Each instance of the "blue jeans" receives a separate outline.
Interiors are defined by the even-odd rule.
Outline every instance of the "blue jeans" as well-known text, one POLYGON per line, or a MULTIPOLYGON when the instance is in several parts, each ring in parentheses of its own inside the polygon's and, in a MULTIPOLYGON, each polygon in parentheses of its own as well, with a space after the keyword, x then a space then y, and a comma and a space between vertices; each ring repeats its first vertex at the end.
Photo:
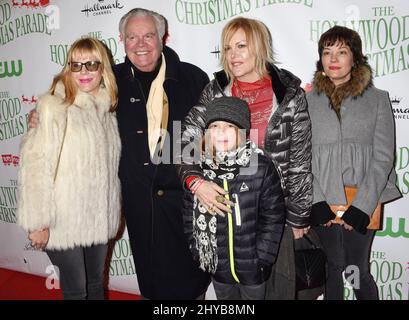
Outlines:
POLYGON ((61 287, 64 300, 104 300, 104 273, 105 263, 108 245, 104 244, 102 245, 95 245, 88 247, 76 247, 72 249, 64 250, 47 250, 46 252, 53 264, 59 268, 60 287, 61 287))

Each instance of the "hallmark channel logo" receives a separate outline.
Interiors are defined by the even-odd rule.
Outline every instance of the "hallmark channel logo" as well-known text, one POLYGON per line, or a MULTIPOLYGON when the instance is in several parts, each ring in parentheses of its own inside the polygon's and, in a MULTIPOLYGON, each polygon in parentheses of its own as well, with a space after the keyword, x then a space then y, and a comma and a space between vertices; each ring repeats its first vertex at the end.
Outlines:
POLYGON ((392 108, 395 120, 409 120, 409 107, 406 107, 401 105, 401 101, 404 100, 400 97, 395 97, 397 96, 391 98, 391 100, 392 108))
POLYGON ((23 71, 22 61, 18 59, 17 63, 16 61, 0 61, 0 79, 2 78, 9 77, 13 77, 13 76, 17 77, 21 75, 23 71))
POLYGON ((120 2, 119 0, 112 1, 98 0, 96 3, 95 1, 91 4, 87 3, 81 11, 83 13, 88 17, 91 15, 94 16, 104 15, 111 14, 113 10, 119 10, 123 8, 124 7, 120 2))
POLYGON ((41 7, 45 7, 49 5, 50 4, 50 0, 12 0, 12 5, 13 7, 24 8, 28 8, 35 9, 41 7))

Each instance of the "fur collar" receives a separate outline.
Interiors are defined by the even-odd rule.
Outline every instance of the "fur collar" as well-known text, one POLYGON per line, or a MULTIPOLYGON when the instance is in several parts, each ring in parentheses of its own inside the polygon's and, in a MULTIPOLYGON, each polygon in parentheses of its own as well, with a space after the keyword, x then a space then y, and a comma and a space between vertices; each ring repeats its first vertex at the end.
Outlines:
MULTIPOLYGON (((84 109, 95 107, 97 107, 98 113, 104 113, 108 112, 111 106, 111 99, 107 89, 102 85, 101 86, 96 97, 88 93, 82 92, 78 90, 77 94, 74 101, 73 105, 77 106, 84 109)), ((54 94, 62 99, 66 98, 65 97, 65 87, 61 81, 57 83, 54 94)))
POLYGON ((346 83, 336 87, 328 77, 325 74, 324 76, 322 71, 316 71, 314 78, 313 83, 314 88, 318 94, 324 93, 329 99, 332 107, 337 114, 340 119, 340 109, 343 102, 346 98, 350 97, 355 98, 363 94, 366 89, 373 85, 372 80, 372 71, 369 65, 366 64, 352 69, 351 75, 351 79, 346 83))

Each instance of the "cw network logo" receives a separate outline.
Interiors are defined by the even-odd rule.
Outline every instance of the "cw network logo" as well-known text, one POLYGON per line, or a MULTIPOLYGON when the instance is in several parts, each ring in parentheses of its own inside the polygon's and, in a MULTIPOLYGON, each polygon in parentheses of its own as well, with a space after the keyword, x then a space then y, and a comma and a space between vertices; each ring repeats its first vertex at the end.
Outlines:
POLYGON ((385 226, 382 231, 380 231, 376 232, 376 236, 383 237, 387 237, 396 238, 401 237, 405 238, 409 238, 409 232, 406 232, 406 226, 405 228, 406 219, 404 218, 399 218, 398 221, 398 226, 394 228, 393 222, 393 218, 391 217, 387 217, 386 220, 385 226))
POLYGON ((13 61, 0 61, 0 80, 1 78, 10 77, 17 77, 21 75, 23 71, 23 67, 21 59, 16 62, 17 61, 11 60, 13 61), (18 64, 17 67, 19 68, 16 68, 16 64, 18 64))

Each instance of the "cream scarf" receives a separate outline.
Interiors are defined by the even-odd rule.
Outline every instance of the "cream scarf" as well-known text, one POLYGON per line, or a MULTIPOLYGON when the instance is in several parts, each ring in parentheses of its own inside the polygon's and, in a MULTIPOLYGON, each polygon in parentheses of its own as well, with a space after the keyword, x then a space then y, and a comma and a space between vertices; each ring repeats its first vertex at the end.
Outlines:
POLYGON ((162 52, 162 63, 159 72, 157 76, 152 83, 150 88, 149 95, 146 107, 147 111, 148 129, 148 139, 150 154, 153 159, 156 148, 160 138, 161 148, 165 138, 167 126, 168 118, 168 107, 167 98, 163 88, 163 84, 165 79, 166 63, 164 56, 162 52), (162 134, 162 129, 165 131, 162 134))

